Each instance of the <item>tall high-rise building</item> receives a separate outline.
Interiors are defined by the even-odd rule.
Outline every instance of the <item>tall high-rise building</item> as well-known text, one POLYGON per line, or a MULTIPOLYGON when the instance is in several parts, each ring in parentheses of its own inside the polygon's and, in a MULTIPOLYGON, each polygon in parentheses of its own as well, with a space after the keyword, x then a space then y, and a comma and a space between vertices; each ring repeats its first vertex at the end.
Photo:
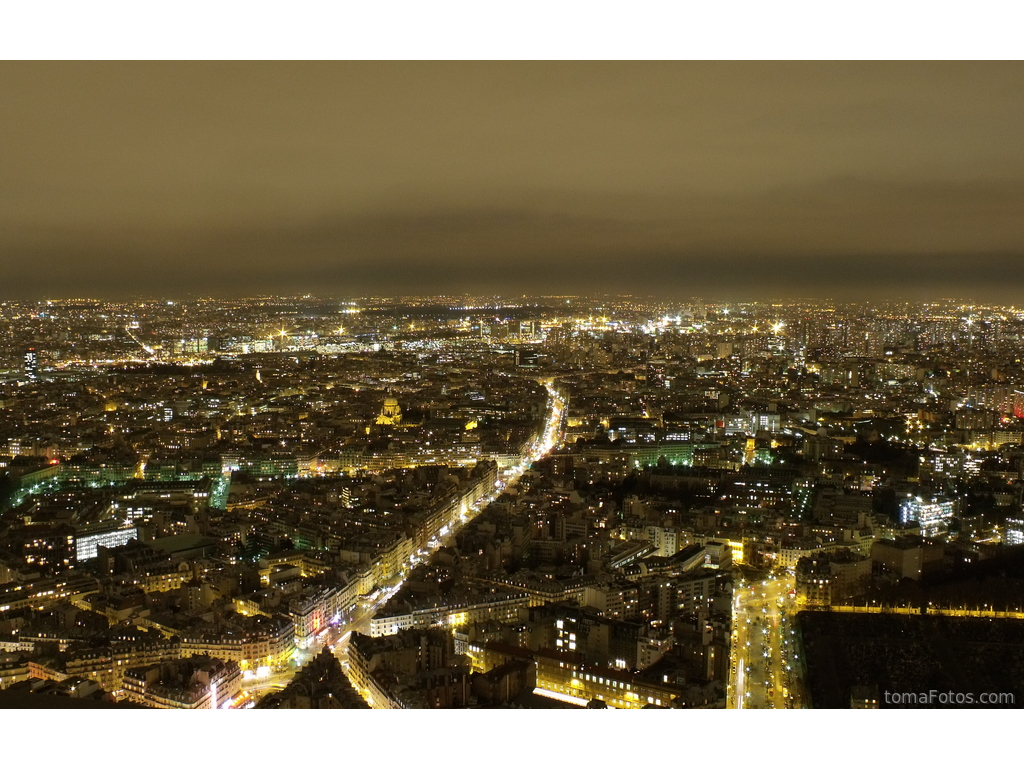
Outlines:
POLYGON ((24 374, 27 379, 34 381, 38 379, 38 357, 35 348, 30 348, 25 352, 24 359, 24 374))

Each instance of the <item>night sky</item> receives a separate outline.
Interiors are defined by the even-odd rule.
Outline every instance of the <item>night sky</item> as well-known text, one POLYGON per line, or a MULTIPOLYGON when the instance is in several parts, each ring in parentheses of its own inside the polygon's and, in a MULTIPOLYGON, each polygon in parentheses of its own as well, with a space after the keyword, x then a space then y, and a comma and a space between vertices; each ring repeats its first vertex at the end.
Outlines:
POLYGON ((805 297, 929 299, 951 297, 1024 303, 1024 65, 1017 63, 7 63, 0 68, 0 299, 309 293, 338 296, 481 292, 509 295, 580 292, 630 293, 730 299, 805 297))

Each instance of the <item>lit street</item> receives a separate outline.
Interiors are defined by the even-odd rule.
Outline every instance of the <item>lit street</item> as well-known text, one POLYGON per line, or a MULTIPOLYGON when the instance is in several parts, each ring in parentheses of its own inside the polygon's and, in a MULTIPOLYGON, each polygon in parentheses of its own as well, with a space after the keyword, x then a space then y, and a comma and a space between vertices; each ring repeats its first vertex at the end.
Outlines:
POLYGON ((733 647, 730 669, 731 679, 730 708, 799 708, 799 698, 791 623, 793 576, 781 576, 758 582, 738 581, 733 605, 734 612, 733 647))
MULTIPOLYGON (((347 670, 347 658, 348 642, 353 632, 369 634, 371 621, 379 610, 399 591, 408 573, 420 560, 407 564, 400 577, 385 587, 378 598, 373 603, 355 608, 349 621, 340 626, 329 629, 322 633, 312 646, 304 650, 297 650, 294 667, 276 673, 272 676, 257 679, 247 683, 246 690, 252 698, 256 699, 274 690, 281 690, 294 675, 296 670, 318 654, 325 645, 331 645, 342 666, 347 670)), ((531 464, 548 453, 559 441, 566 400, 554 388, 549 379, 541 383, 548 389, 549 405, 545 425, 538 440, 533 443, 528 455, 524 460, 505 471, 503 478, 496 489, 473 505, 466 516, 460 522, 460 527, 471 520, 482 511, 510 485, 516 482, 531 464)), ((457 532, 458 527, 447 534, 437 545, 442 547, 457 532)))

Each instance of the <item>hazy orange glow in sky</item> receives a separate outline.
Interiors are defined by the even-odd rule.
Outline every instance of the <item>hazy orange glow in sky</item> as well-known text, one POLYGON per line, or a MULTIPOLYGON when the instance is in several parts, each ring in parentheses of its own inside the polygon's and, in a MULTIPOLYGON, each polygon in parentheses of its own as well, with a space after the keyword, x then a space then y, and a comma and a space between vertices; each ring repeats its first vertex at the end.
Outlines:
POLYGON ((1024 230, 1024 65, 1017 63, 56 63, 0 63, 0 209, 1 299, 292 292, 338 295, 482 291, 507 294, 597 291, 733 298, 800 296, 1020 299, 1024 230))

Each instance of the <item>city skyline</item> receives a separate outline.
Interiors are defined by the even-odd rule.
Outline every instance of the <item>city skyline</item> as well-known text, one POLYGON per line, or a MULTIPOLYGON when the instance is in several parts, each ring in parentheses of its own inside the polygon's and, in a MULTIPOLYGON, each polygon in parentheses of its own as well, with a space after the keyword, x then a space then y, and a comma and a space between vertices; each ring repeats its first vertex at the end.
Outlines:
POLYGON ((1024 308, 961 302, 722 302, 577 295, 507 299, 421 295, 402 299, 285 297, 197 300, 0 302, 0 704, 198 709, 752 709, 1018 706, 1024 694, 1024 361, 1024 308))
POLYGON ((5 255, 0 300, 94 297, 295 294, 351 296, 441 293, 521 294, 618 292, 740 300, 803 296, 862 299, 905 297, 919 301, 951 297, 1013 304, 1022 286, 1016 276, 1024 242, 1024 153, 1015 135, 1024 113, 1024 68, 1017 62, 912 62, 382 63, 6 62, 0 93, 14 118, 0 127, 0 252, 5 255))
POLYGON ((1024 69, 1012 7, 987 1, 952 10, 926 3, 466 3, 137 4, 56 2, 6 8, 0 120, 0 706, 11 761, 83 758, 119 725, 108 751, 154 762, 414 761, 430 768, 458 760, 631 763, 822 758, 849 765, 897 760, 989 763, 1005 751, 998 739, 1024 702, 1024 276, 1024 69), (184 740, 155 710, 199 710, 184 740), (563 711, 596 710, 572 719, 579 733, 562 733, 563 711), (662 718, 676 725, 659 744, 650 727, 662 718))
MULTIPOLYGON (((708 710, 1019 708, 1024 700, 1024 149, 1024 64, 1016 61, 212 61, 0 61, 0 479, 0 708, 132 710, 352 710, 480 710, 495 724, 509 710, 672 709, 692 726, 708 710)), ((356 730, 326 748, 347 758, 392 742, 356 730)), ((647 744, 639 729, 600 741, 647 744)), ((685 34, 714 36, 692 17, 685 34)), ((318 756, 290 743, 288 760, 318 756)), ((236 734, 218 737, 238 757, 236 734)))

